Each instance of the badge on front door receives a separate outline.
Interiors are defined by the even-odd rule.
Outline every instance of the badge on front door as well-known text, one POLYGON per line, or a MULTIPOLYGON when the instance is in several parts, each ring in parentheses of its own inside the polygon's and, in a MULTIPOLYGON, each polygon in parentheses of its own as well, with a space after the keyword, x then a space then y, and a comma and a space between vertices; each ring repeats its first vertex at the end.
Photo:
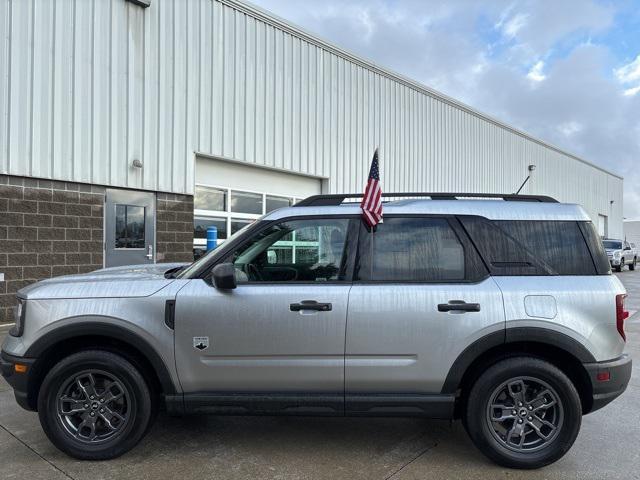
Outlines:
POLYGON ((209 337, 207 336, 200 336, 196 337, 193 337, 193 347, 201 351, 206 350, 209 346, 209 337))

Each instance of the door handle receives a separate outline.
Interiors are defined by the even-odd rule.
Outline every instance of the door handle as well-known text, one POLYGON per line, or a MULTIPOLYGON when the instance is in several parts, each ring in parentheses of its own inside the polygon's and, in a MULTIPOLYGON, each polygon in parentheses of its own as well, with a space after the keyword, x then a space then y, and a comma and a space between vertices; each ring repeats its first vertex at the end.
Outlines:
POLYGON ((150 260, 154 259, 153 258, 153 247, 150 243, 148 246, 147 254, 145 256, 150 260))
POLYGON ((452 311, 469 312, 480 312, 480 303, 467 303, 461 300, 451 300, 445 304, 438 304, 437 308, 439 312, 448 312, 452 311))
POLYGON ((290 304, 290 311, 296 312, 303 310, 328 311, 332 310, 332 303, 320 303, 316 301, 310 300, 304 300, 299 303, 294 303, 290 304))

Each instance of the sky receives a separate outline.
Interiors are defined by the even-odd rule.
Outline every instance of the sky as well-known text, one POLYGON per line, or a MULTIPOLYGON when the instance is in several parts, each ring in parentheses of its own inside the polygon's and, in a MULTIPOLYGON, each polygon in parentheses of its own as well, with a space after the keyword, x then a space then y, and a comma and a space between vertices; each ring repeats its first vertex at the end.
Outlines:
POLYGON ((251 0, 257 5, 339 46, 422 83, 625 178, 624 213, 626 218, 640 218, 640 0, 599 1, 595 0, 496 0, 490 1, 448 0, 251 0))

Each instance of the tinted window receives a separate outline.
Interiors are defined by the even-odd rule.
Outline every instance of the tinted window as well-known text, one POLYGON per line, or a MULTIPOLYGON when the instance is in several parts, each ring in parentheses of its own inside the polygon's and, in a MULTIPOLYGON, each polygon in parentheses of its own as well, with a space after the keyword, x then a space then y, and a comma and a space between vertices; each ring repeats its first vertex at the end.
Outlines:
POLYGON ((145 207, 129 205, 116 205, 115 248, 145 248, 145 207))
POLYGON ((369 233, 364 226, 361 232, 361 253, 357 277, 361 280, 431 282, 461 281, 465 279, 465 249, 447 220, 442 218, 385 218, 384 223, 378 225, 374 233, 369 233))
POLYGON ((263 206, 263 198, 262 194, 248 192, 232 191, 231 194, 231 212, 251 214, 262 214, 263 206))
POLYGON ((603 243, 605 248, 608 249, 622 249, 622 242, 620 241, 604 240, 603 243))
POLYGON ((611 274, 611 267, 605 250, 603 244, 593 223, 591 222, 578 222, 579 226, 587 243, 589 249, 598 274, 611 274))
POLYGON ((245 281, 258 282, 264 281, 273 282, 287 282, 304 281, 318 282, 343 280, 345 275, 346 242, 349 219, 311 219, 282 222, 264 229, 232 254, 230 259, 235 265, 239 282, 245 281))
POLYGON ((494 275, 596 275, 596 270, 593 258, 577 221, 491 221, 477 217, 461 217, 461 221, 491 268, 494 275))
POLYGON ((291 205, 291 199, 289 198, 266 195, 266 200, 265 213, 268 213, 272 211, 280 208, 287 207, 291 205))

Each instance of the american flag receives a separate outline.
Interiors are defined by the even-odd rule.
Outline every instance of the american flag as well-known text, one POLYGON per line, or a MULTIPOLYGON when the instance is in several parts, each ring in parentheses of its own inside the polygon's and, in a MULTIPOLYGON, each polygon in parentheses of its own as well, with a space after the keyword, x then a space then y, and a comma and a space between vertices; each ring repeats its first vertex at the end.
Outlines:
POLYGON ((381 197, 381 190, 379 174, 378 149, 376 148, 373 158, 366 187, 365 188, 364 195, 360 206, 362 210, 364 219, 369 226, 373 227, 382 221, 382 217, 383 211, 381 197))

